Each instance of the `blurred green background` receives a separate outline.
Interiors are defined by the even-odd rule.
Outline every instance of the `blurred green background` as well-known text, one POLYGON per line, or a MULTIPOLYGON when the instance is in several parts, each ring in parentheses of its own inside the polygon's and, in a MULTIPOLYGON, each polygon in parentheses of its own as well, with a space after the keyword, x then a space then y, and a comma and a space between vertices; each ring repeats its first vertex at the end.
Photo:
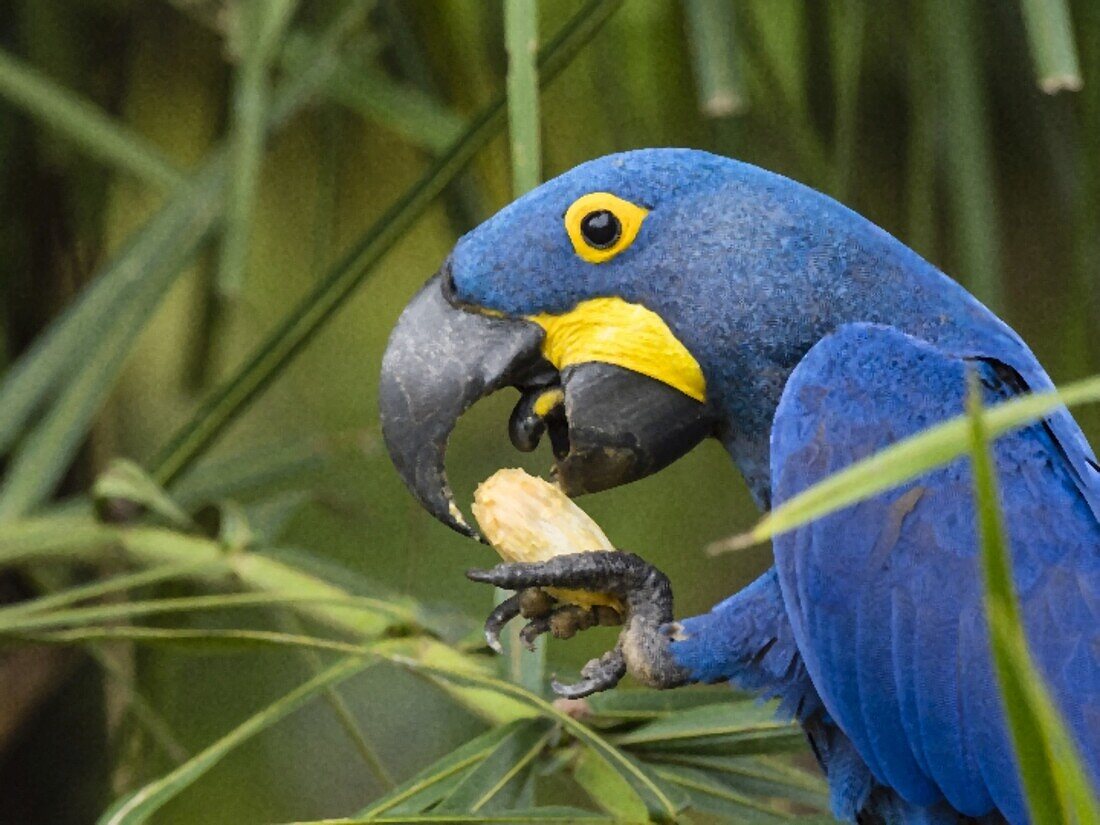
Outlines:
MULTIPOLYGON (((49 386, 11 429, 0 519, 22 517, 84 492, 113 456, 148 466, 215 387, 234 377, 283 319, 504 90, 507 66, 502 3, 464 0, 271 0, 3 0, 0 13, 0 99, 2 352, 9 370, 75 298, 140 244, 143 230, 220 151, 230 180, 212 198, 226 218, 209 231, 175 234, 128 277, 162 282, 137 313, 95 316, 49 386), (266 135, 261 124, 297 79, 303 89, 266 135), (94 389, 66 408, 82 378, 94 389), (57 408, 71 415, 47 430, 57 408)), ((1100 3, 1060 2, 732 0, 728 2, 627 0, 541 95, 543 178, 608 152, 644 146, 693 146, 743 159, 813 185, 871 218, 975 291, 1027 339, 1058 384, 1100 371, 1100 3)), ((189 481, 195 490, 215 477, 226 496, 239 500, 266 544, 334 562, 384 588, 479 618, 491 596, 463 579, 463 569, 491 562, 491 551, 450 533, 420 510, 401 486, 380 445, 375 393, 381 350, 400 310, 460 235, 512 199, 508 129, 502 130, 395 244, 288 367, 207 452, 189 481)), ((385 770, 365 764, 327 706, 315 704, 244 746, 165 808, 157 822, 254 822, 346 814, 459 743, 482 725, 429 684, 386 666, 348 682, 342 693, 385 770)), ((21 648, 4 654, 0 669, 0 822, 89 822, 120 792, 164 771, 172 759, 120 717, 119 685, 80 652, 21 648)), ((768 566, 766 551, 707 557, 704 546, 751 524, 755 514, 742 483, 719 447, 710 443, 656 477, 582 502, 616 544, 639 552, 670 574, 683 616, 706 610, 768 566)), ((182 752, 193 753, 309 675, 302 659, 265 652, 206 658, 142 649, 124 658, 129 677, 166 723, 182 752)), ((459 501, 469 502, 475 484, 503 465, 544 472, 549 454, 520 455, 509 447, 505 428, 512 397, 484 401, 461 422, 448 462, 459 501)), ((610 630, 549 646, 549 669, 568 673, 610 644, 610 630)), ((583 7, 579 1, 539 3, 538 28, 544 43, 583 7)), ((34 591, 23 570, 11 570, 2 581, 8 602, 34 591)), ((1078 415, 1096 444, 1100 419, 1087 409, 1078 415)), ((268 613, 244 614, 257 627, 272 626, 268 613)))

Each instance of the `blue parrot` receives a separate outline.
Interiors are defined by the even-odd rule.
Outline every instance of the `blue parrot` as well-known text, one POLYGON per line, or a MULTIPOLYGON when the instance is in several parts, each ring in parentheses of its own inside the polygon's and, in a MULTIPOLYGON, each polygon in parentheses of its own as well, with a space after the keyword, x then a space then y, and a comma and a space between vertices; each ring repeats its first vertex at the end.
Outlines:
MULTIPOLYGON (((443 266, 403 311, 384 356, 380 396, 384 436, 393 461, 412 492, 441 522, 475 536, 455 505, 443 466, 447 438, 458 417, 479 398, 507 386, 521 391, 508 427, 513 443, 525 451, 550 438, 558 483, 572 495, 607 489, 658 471, 708 437, 720 439, 762 509, 778 505, 839 469, 964 410, 968 373, 977 373, 987 404, 1053 386, 1021 337, 960 286, 882 229, 817 191, 753 166, 692 149, 653 149, 616 154, 583 164, 524 196, 460 239, 443 266)), ((616 648, 585 666, 576 685, 553 685, 564 696, 581 696, 611 687, 626 673, 655 688, 722 680, 772 699, 800 722, 828 779, 834 816, 858 823, 1027 823, 1027 810, 990 657, 968 460, 961 459, 908 484, 775 538, 773 568, 705 614, 674 622, 670 582, 632 552, 576 553, 533 564, 504 564, 468 575, 517 592, 487 620, 490 643, 531 588, 555 586, 615 593, 627 606, 616 648)), ((1031 649, 1098 787, 1100 783, 1100 467, 1070 413, 1062 409, 994 444, 1015 580, 1031 649)), ((547 616, 530 617, 526 639, 551 629, 547 616)))

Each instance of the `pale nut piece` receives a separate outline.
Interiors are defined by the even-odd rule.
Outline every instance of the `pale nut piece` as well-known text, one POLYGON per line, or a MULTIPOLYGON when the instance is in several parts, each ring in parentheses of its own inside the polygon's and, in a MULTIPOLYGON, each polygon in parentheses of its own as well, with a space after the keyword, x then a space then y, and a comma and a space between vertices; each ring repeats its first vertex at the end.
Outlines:
MULTIPOLYGON (((564 554, 594 551, 613 551, 617 550, 594 520, 556 486, 521 469, 501 469, 481 483, 475 491, 472 509, 482 534, 506 562, 539 562, 564 554)), ((623 615, 623 604, 614 596, 586 591, 545 588, 546 592, 562 602, 587 607, 606 605, 623 615)))

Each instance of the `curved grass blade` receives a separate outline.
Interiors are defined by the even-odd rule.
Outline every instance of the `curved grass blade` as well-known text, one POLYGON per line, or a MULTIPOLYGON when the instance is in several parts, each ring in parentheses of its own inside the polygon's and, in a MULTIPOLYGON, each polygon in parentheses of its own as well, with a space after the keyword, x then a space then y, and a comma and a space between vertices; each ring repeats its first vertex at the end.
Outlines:
POLYGON ((774 704, 762 704, 747 700, 733 703, 712 704, 675 713, 649 723, 629 732, 611 735, 608 739, 618 746, 669 751, 737 753, 748 747, 755 753, 772 748, 783 750, 801 746, 804 740, 800 729, 791 722, 776 719, 774 704))
POLYGON ((781 809, 731 789, 722 777, 689 768, 664 766, 654 768, 656 774, 665 780, 681 788, 687 793, 693 808, 723 817, 739 823, 778 823, 791 821, 795 818, 781 809))
POLYGON ((27 111, 31 116, 62 135, 93 156, 160 189, 169 190, 185 182, 184 174, 170 159, 142 137, 108 116, 92 103, 53 83, 47 76, 5 52, 0 50, 0 95, 27 111))
POLYGON ((29 640, 41 644, 76 645, 107 641, 126 641, 147 646, 170 648, 193 653, 233 653, 242 651, 284 648, 311 650, 363 657, 371 656, 369 647, 315 637, 260 630, 175 629, 143 627, 112 626, 81 628, 70 630, 14 634, 5 637, 12 640, 29 640))
POLYGON ((827 784, 819 775, 810 773, 780 760, 757 756, 711 756, 689 753, 655 753, 650 755, 654 763, 698 769, 714 774, 720 774, 722 782, 731 790, 750 797, 770 797, 794 802, 824 811, 829 808, 829 793, 827 784))
MULTIPOLYGON (((252 357, 205 402, 192 419, 165 446, 154 463, 153 477, 166 486, 176 479, 272 381, 325 324, 372 271, 375 264, 418 219, 440 193, 502 128, 505 111, 505 100, 499 97, 475 118, 464 135, 366 232, 359 242, 323 277, 318 285, 257 348, 252 357)), ((579 52, 620 4, 622 0, 589 0, 569 21, 555 39, 540 51, 541 82, 548 82, 579 52)))
POLYGON ((531 764, 545 748, 553 731, 553 722, 540 718, 519 720, 512 725, 509 735, 502 739, 474 770, 468 773, 433 810, 437 812, 448 811, 471 813, 498 811, 516 803, 524 776, 531 764))
POLYGON ((441 799, 471 771, 483 761, 512 730, 513 725, 506 725, 492 729, 459 747, 397 787, 359 812, 358 817, 364 821, 372 821, 383 814, 418 813, 425 811, 441 799))
POLYGON ((36 614, 96 598, 119 593, 183 577, 191 576, 209 568, 205 563, 187 563, 156 566, 134 573, 120 575, 54 592, 28 601, 20 602, 0 608, 0 627, 9 622, 12 617, 36 614))
POLYGON ((1032 821, 1048 823, 1100 822, 1100 800, 1093 793, 1079 754, 1055 706, 1043 678, 1029 652, 1015 587, 1000 505, 1000 493, 982 410, 981 389, 977 375, 971 372, 967 408, 967 424, 985 584, 985 605, 994 663, 1032 821))
POLYGON ((271 704, 174 770, 136 792, 106 812, 98 821, 102 825, 137 825, 145 821, 221 761, 224 757, 242 744, 270 727, 304 705, 325 688, 336 684, 363 671, 370 664, 357 657, 341 661, 271 704))
POLYGON ((92 488, 92 496, 98 508, 109 506, 112 501, 119 500, 134 504, 163 518, 170 524, 183 530, 194 530, 196 526, 192 518, 148 476, 142 468, 133 462, 125 459, 114 459, 96 479, 92 488))
MULTIPOLYGON (((708 550, 711 554, 741 549, 759 543, 833 512, 855 504, 953 461, 969 449, 969 423, 963 415, 902 440, 834 474, 785 502, 764 516, 749 532, 714 544, 708 550)), ((1031 394, 1002 403, 983 411, 982 418, 989 438, 993 439, 1043 418, 1061 406, 1071 407, 1075 405, 1100 401, 1100 375, 1067 385, 1058 391, 1031 394)))
POLYGON ((662 821, 674 821, 679 807, 660 784, 634 759, 626 754, 602 736, 540 697, 521 687, 497 678, 450 667, 445 667, 434 661, 420 660, 387 650, 381 645, 373 648, 377 655, 414 671, 486 689, 526 704, 545 717, 554 720, 610 767, 619 773, 643 799, 651 815, 662 821))
POLYGON ((575 808, 554 806, 512 811, 495 814, 461 814, 450 812, 401 815, 372 818, 333 819, 295 822, 291 825, 366 825, 371 822, 380 825, 437 825, 526 825, 530 823, 550 823, 554 825, 619 825, 607 816, 575 808))
POLYGON ((383 629, 406 623, 405 616, 378 600, 346 596, 337 599, 292 593, 266 592, 253 592, 159 599, 82 607, 43 613, 39 611, 28 615, 16 615, 0 612, 0 634, 9 634, 36 632, 72 625, 82 625, 167 614, 267 606, 296 605, 310 603, 332 604, 349 610, 360 610, 376 614, 383 629))

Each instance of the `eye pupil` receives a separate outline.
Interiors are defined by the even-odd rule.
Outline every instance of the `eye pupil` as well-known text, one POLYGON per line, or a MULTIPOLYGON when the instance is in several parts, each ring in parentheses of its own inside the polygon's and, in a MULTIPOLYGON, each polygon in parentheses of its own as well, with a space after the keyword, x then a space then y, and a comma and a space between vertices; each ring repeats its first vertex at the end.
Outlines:
POLYGON ((610 210, 596 210, 585 215, 580 224, 581 233, 587 243, 595 249, 605 249, 613 245, 620 237, 622 230, 621 222, 610 210))

